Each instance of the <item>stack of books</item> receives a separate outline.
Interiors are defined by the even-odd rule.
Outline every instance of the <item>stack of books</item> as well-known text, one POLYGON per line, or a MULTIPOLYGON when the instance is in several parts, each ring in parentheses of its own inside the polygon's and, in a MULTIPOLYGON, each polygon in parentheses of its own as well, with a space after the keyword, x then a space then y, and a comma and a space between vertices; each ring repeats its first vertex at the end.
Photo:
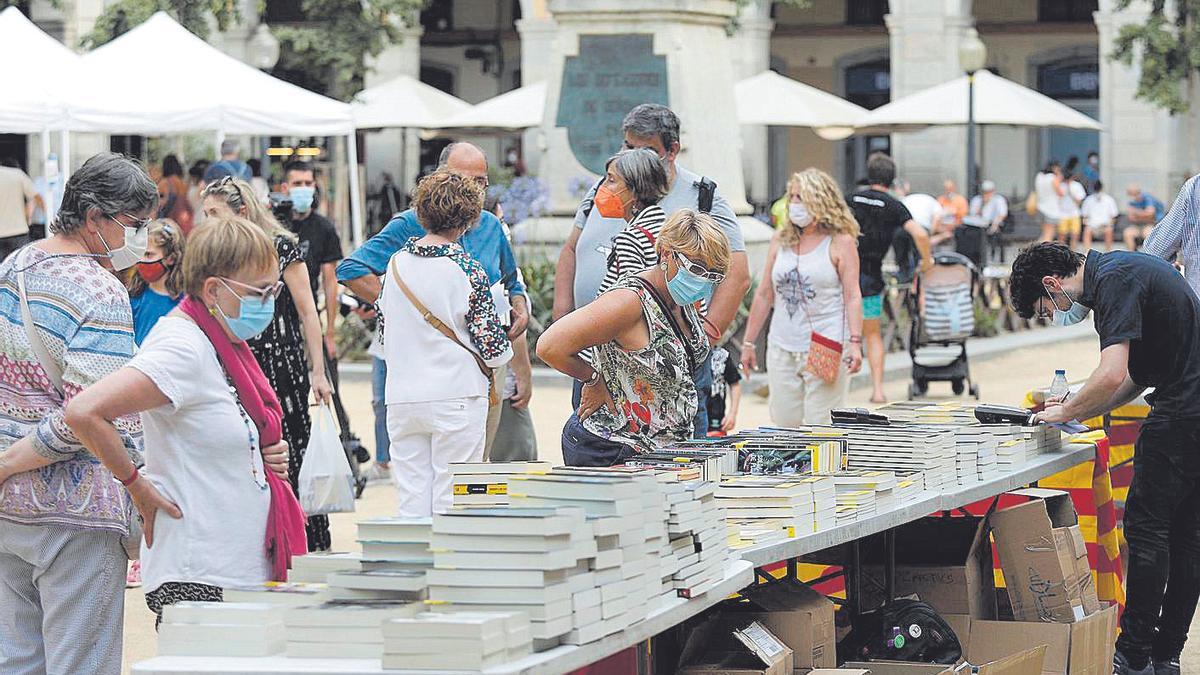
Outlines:
POLYGON ((593 532, 581 509, 523 508, 511 507, 490 509, 456 509, 433 516, 434 566, 428 573, 430 603, 447 606, 448 611, 522 612, 530 617, 532 636, 539 649, 555 646, 573 629, 571 576, 579 569, 579 561, 596 556, 596 545, 593 532))
POLYGON ((743 529, 755 530, 769 528, 783 530, 786 537, 815 532, 815 506, 811 484, 804 482, 795 476, 733 476, 724 478, 715 491, 718 504, 724 508, 728 522, 737 524, 743 529))
POLYGON ((924 474, 927 488, 936 489, 957 484, 957 452, 953 427, 923 425, 901 426, 883 426, 857 425, 835 427, 847 433, 848 443, 848 466, 852 469, 881 470, 905 474, 919 472, 924 474))
POLYGON ((362 603, 413 603, 423 601, 426 597, 427 579, 426 570, 406 569, 378 569, 380 570, 335 572, 328 576, 328 598, 330 602, 362 603))
POLYGON ((385 670, 436 670, 477 671, 495 667, 529 654, 531 650, 531 626, 525 614, 515 613, 452 612, 448 613, 424 613, 414 617, 389 620, 383 624, 382 631, 384 639, 382 665, 385 670))
POLYGON ((424 610, 423 603, 393 604, 384 603, 360 604, 327 603, 310 607, 299 607, 288 610, 284 621, 286 628, 286 654, 292 658, 344 658, 349 655, 361 658, 381 658, 383 654, 382 624, 388 620, 415 616, 424 610))
POLYGON ((181 602, 164 607, 163 618, 158 634, 158 656, 224 656, 257 657, 276 655, 285 650, 284 607, 268 603, 235 603, 181 602))
POLYGON ((850 470, 832 475, 837 491, 839 506, 856 505, 863 507, 869 512, 859 511, 858 515, 862 517, 877 512, 885 512, 896 508, 901 504, 894 491, 898 482, 894 473, 885 471, 859 471, 850 470), (864 499, 857 496, 859 491, 870 491, 874 493, 872 499, 864 499), (847 495, 844 499, 843 494, 847 495))
POLYGON ((871 489, 851 489, 843 490, 839 489, 836 496, 837 500, 837 525, 843 525, 861 520, 875 514, 876 510, 875 503, 875 491, 871 489))
POLYGON ((1034 427, 1021 427, 1022 430, 1030 441, 1033 454, 1054 453, 1060 452, 1063 448, 1062 433, 1059 429, 1046 424, 1042 424, 1034 427))
POLYGON ((394 569, 405 569, 424 570, 432 566, 433 558, 429 549, 431 537, 431 518, 375 518, 358 522, 358 540, 363 550, 361 557, 363 570, 394 569))
POLYGON ((328 585, 323 583, 279 582, 265 582, 261 584, 225 588, 223 595, 225 603, 262 603, 292 607, 316 605, 325 602, 328 596, 328 585))
POLYGON ((829 476, 809 476, 801 480, 810 485, 813 493, 814 507, 814 531, 822 531, 836 527, 836 513, 837 505, 835 481, 829 476))
POLYGON ((640 454, 625 463, 630 466, 634 466, 669 470, 672 465, 689 464, 698 464, 701 469, 701 480, 718 483, 722 475, 737 473, 738 467, 738 454, 737 449, 727 445, 719 445, 703 441, 694 444, 689 443, 660 451, 640 454))
POLYGON ((895 492, 896 498, 900 504, 909 504, 919 500, 925 490, 923 473, 914 473, 904 476, 897 476, 895 492))
POLYGON ((742 522, 727 520, 727 542, 731 550, 737 551, 773 543, 787 539, 787 533, 783 530, 772 527, 764 528, 742 522))
POLYGON ((553 467, 549 462, 534 461, 518 462, 487 462, 449 463, 452 478, 453 507, 483 507, 502 506, 508 504, 508 481, 511 476, 525 474, 541 474, 549 472, 553 467))
POLYGON ((729 555, 724 512, 718 505, 715 497, 716 487, 713 483, 704 481, 683 484, 687 499, 671 505, 671 512, 668 521, 668 531, 679 561, 679 570, 672 575, 672 584, 679 597, 688 598, 697 597, 706 592, 723 579, 729 555))
POLYGON ((335 572, 356 571, 361 569, 362 558, 360 553, 314 553, 294 557, 288 576, 289 581, 308 583, 326 583, 328 575, 335 572))

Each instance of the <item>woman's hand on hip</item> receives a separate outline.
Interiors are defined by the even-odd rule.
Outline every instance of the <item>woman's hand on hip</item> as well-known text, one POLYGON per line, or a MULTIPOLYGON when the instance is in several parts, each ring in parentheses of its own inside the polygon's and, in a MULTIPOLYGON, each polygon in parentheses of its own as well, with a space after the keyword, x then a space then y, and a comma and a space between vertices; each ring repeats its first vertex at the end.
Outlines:
POLYGON ((178 506, 162 495, 152 483, 144 478, 139 476, 128 488, 129 493, 138 511, 138 517, 142 523, 144 541, 148 549, 152 548, 156 515, 161 510, 174 519, 181 519, 182 513, 178 506))
POLYGON ((618 414, 618 409, 611 395, 603 378, 596 378, 594 383, 586 384, 582 387, 580 403, 577 413, 580 420, 585 420, 602 407, 607 407, 614 416, 618 414))
POLYGON ((863 360, 861 345, 858 343, 849 343, 849 347, 843 360, 847 365, 848 374, 857 374, 861 369, 863 360))
POLYGON ((282 440, 277 443, 262 448, 262 452, 264 467, 275 474, 282 479, 287 480, 288 476, 289 460, 289 447, 287 442, 282 440))

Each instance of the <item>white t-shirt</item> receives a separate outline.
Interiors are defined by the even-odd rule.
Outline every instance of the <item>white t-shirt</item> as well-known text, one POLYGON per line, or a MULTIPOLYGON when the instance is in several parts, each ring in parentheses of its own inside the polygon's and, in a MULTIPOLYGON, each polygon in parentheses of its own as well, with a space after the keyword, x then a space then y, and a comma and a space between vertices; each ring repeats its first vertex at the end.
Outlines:
POLYGON ((171 403, 142 413, 146 463, 142 473, 169 499, 178 505, 184 517, 177 520, 160 512, 155 520, 153 549, 142 545, 141 556, 144 591, 151 592, 167 581, 201 583, 225 588, 267 582, 271 573, 264 542, 270 499, 255 426, 244 421, 212 345, 198 326, 185 318, 166 316, 157 323, 128 365, 148 376, 171 403))
POLYGON ((927 232, 932 233, 934 224, 941 220, 943 209, 940 203, 931 195, 919 193, 913 193, 904 197, 900 200, 909 211, 913 220, 924 228, 927 232))
POLYGON ((1047 172, 1038 173, 1035 179, 1035 191, 1038 210, 1046 221, 1055 222, 1062 217, 1060 213, 1060 201, 1061 197, 1054 188, 1055 174, 1047 172))
POLYGON ((1080 183, 1076 181, 1067 181, 1065 193, 1060 198, 1059 212, 1062 218, 1071 218, 1080 216, 1080 204, 1086 197, 1086 191, 1080 183))
POLYGON ((1100 228, 1112 225, 1119 214, 1118 205, 1110 194, 1102 192, 1091 195, 1084 200, 1082 207, 1082 214, 1085 224, 1092 228, 1100 228))

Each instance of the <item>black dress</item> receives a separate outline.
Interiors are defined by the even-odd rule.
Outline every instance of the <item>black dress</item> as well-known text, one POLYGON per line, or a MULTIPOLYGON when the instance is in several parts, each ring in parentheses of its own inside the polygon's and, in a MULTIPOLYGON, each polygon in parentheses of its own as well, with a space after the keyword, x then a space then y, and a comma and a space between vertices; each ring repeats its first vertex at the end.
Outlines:
MULTIPOLYGON (((289 478, 294 490, 298 490, 298 477, 311 431, 311 420, 308 407, 310 390, 309 369, 299 314, 289 289, 285 286, 277 299, 274 320, 262 334, 247 342, 279 399, 283 412, 282 427, 283 437, 289 446, 289 478)), ((309 551, 328 550, 331 546, 328 516, 322 515, 308 518, 306 531, 309 551)), ((301 250, 292 237, 278 236, 275 241, 281 273, 290 265, 305 262, 301 250)))

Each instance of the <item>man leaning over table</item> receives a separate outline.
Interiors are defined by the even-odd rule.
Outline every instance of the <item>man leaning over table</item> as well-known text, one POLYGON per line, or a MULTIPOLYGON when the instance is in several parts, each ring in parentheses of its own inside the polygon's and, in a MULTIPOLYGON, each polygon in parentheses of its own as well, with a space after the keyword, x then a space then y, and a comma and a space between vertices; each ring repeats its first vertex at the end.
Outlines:
POLYGON ((1024 318, 1050 318, 1057 327, 1079 323, 1092 313, 1100 342, 1100 364, 1080 391, 1064 400, 1050 403, 1035 419, 1049 423, 1095 418, 1130 402, 1150 386, 1156 390, 1146 398, 1152 409, 1138 435, 1134 460, 1134 476, 1126 504, 1124 523, 1129 552, 1126 605, 1114 660, 1114 675, 1178 675, 1180 655, 1200 596, 1200 448, 1200 301, 1173 267, 1161 259, 1141 253, 1122 252, 1077 254, 1061 243, 1039 243, 1023 251, 1014 262, 1011 276, 1013 308, 1024 318))

